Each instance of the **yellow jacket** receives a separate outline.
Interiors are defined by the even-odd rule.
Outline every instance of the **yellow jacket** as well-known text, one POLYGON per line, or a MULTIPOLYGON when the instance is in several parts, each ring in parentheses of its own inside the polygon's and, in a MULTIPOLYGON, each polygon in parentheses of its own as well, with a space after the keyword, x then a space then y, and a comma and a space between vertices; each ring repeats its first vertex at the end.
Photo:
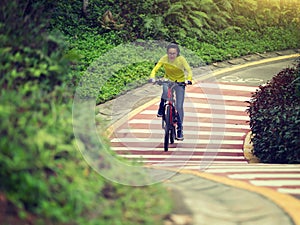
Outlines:
POLYGON ((183 56, 178 56, 173 62, 169 62, 168 57, 168 55, 164 55, 159 61, 153 69, 150 75, 150 78, 155 78, 155 76, 160 67, 163 66, 165 71, 165 73, 164 77, 172 81, 183 82, 185 82, 185 80, 189 80, 192 81, 192 71, 189 65, 186 60, 183 56), (187 76, 185 76, 185 71, 187 71, 187 76))

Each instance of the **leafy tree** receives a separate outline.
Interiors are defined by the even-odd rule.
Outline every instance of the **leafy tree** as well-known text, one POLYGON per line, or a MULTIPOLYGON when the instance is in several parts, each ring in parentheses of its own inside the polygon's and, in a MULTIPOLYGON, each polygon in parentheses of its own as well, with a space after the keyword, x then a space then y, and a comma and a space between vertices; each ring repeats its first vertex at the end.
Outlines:
POLYGON ((201 28, 205 26, 209 26, 206 20, 208 19, 208 15, 204 12, 199 10, 198 6, 197 1, 191 0, 188 1, 178 1, 174 3, 165 6, 166 8, 165 12, 163 14, 164 20, 165 18, 165 23, 168 27, 171 32, 173 32, 177 33, 178 27, 180 28, 179 31, 179 35, 187 36, 186 35, 189 29, 190 30, 196 31, 196 33, 201 34, 201 28), (180 30, 185 33, 181 34, 180 34, 180 30))
POLYGON ((233 9, 231 13, 231 18, 234 26, 238 26, 241 27, 246 26, 252 29, 261 29, 268 26, 279 26, 288 27, 292 24, 299 24, 299 15, 300 5, 299 1, 295 0, 284 1, 272 0, 261 1, 255 0, 247 0, 243 1, 239 0, 233 0, 232 3, 233 9))
POLYGON ((87 16, 87 9, 89 4, 89 0, 83 0, 82 5, 82 10, 85 16, 86 14, 87 16))

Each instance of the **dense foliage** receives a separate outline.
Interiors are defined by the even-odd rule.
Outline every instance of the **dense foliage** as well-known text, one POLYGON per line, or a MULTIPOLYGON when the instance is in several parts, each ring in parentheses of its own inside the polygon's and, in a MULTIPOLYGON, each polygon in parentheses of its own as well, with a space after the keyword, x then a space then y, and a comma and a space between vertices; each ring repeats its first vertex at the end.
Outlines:
MULTIPOLYGON (((194 57, 200 57, 203 64, 209 64, 213 62, 226 60, 249 54, 260 53, 295 48, 299 48, 300 38, 300 3, 296 0, 292 0, 282 4, 278 1, 266 1, 248 0, 244 1, 196 0, 182 1, 178 0, 168 1, 130 1, 126 0, 110 1, 100 1, 89 0, 84 14, 81 0, 71 1, 58 2, 51 20, 51 25, 65 33, 69 43, 69 52, 73 55, 77 55, 80 59, 77 64, 75 73, 83 78, 89 66, 96 60, 100 65, 99 57, 116 50, 116 46, 126 43, 155 40, 165 42, 173 41, 194 52, 194 57), (112 18, 104 16, 110 11, 112 18)), ((136 57, 131 58, 131 65, 127 64, 118 71, 114 71, 115 75, 110 77, 101 87, 102 91, 98 90, 97 103, 104 102, 127 90, 145 82, 161 51, 153 51, 153 58, 144 62, 136 63, 136 57)), ((114 60, 114 56, 107 55, 106 61, 103 66, 111 59, 114 60)), ((135 51, 124 53, 132 56, 135 51)))
POLYGON ((122 40, 133 41, 137 39, 151 39, 173 41, 183 41, 187 37, 192 37, 199 41, 207 41, 206 36, 206 31, 220 31, 229 27, 249 29, 263 32, 265 28, 272 27, 278 27, 282 28, 293 27, 299 27, 299 19, 300 3, 296 0, 283 1, 273 0, 266 0, 262 1, 252 0, 189 0, 185 1, 179 0, 173 0, 169 1, 159 0, 154 1, 150 0, 143 1, 135 0, 109 0, 105 1, 85 0, 85 10, 81 10, 82 6, 82 0, 71 1, 59 2, 52 19, 54 24, 68 34, 74 35, 74 32, 81 33, 87 32, 87 27, 95 30, 102 34, 114 30, 121 36, 122 40), (102 18, 107 10, 111 11, 113 18, 107 19, 102 18))
POLYGON ((79 58, 77 54, 66 53, 66 42, 58 31, 48 31, 46 22, 49 14, 49 8, 54 7, 51 1, 29 1, 15 0, 2 2, 0 8, 0 43, 1 59, 0 70, 1 78, 0 83, 1 91, 0 114, 1 119, 0 130, 0 212, 1 224, 108 224, 118 224, 120 220, 125 224, 159 224, 164 216, 169 212, 170 208, 169 198, 165 190, 158 185, 136 188, 112 183, 102 177, 89 167, 78 150, 73 133, 72 114, 72 109, 74 89, 70 69, 79 58))
POLYGON ((255 92, 250 103, 248 111, 250 118, 250 124, 253 135, 252 141, 254 148, 253 153, 259 158, 261 162, 270 163, 300 163, 300 138, 299 134, 300 120, 300 60, 294 68, 287 68, 278 73, 272 80, 255 92))

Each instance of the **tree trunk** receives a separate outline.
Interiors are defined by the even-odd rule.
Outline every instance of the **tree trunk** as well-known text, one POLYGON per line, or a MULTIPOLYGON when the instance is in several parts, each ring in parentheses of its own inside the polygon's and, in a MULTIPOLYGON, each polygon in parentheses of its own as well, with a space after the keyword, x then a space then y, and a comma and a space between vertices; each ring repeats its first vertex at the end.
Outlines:
POLYGON ((89 3, 88 0, 83 0, 83 4, 82 9, 84 16, 87 16, 87 8, 89 3))

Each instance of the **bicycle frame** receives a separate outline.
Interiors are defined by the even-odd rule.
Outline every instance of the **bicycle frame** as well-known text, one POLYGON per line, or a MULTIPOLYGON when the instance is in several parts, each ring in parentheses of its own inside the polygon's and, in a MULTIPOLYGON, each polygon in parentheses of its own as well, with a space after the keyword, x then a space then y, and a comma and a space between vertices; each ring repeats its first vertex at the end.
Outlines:
POLYGON ((164 105, 164 112, 162 118, 162 127, 165 131, 164 142, 164 151, 168 151, 168 149, 169 143, 173 145, 175 138, 175 134, 177 123, 177 115, 176 104, 174 98, 174 91, 175 93, 174 87, 177 85, 185 85, 185 83, 183 82, 162 81, 161 81, 159 83, 160 85, 165 84, 167 84, 168 88, 168 96, 164 105))

